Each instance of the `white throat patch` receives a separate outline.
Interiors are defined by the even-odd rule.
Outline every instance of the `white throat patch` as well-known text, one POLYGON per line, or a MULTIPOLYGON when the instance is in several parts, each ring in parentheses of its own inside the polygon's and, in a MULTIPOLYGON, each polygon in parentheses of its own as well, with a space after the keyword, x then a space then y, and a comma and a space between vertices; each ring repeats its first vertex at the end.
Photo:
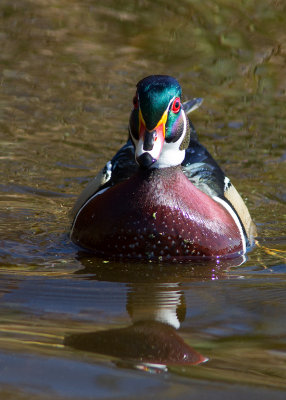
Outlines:
POLYGON ((185 137, 187 129, 187 123, 186 116, 184 110, 182 110, 183 119, 184 121, 184 125, 183 132, 180 138, 175 142, 167 143, 165 140, 159 159, 150 168, 163 168, 175 166, 180 165, 183 161, 185 157, 185 150, 180 150, 181 143, 182 143, 185 137))

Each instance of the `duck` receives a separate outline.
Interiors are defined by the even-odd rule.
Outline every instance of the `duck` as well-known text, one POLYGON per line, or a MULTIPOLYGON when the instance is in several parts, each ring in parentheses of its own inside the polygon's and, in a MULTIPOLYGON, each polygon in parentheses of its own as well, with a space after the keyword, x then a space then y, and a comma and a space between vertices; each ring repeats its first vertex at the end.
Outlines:
POLYGON ((195 128, 188 115, 202 104, 203 99, 197 98, 182 102, 182 88, 176 78, 166 75, 150 75, 140 80, 137 84, 129 120, 129 129, 127 141, 82 192, 71 211, 72 221, 70 236, 72 242, 81 248, 99 257, 110 259, 168 262, 185 262, 239 257, 245 254, 254 244, 256 229, 245 202, 218 164, 203 145, 199 142, 195 128))

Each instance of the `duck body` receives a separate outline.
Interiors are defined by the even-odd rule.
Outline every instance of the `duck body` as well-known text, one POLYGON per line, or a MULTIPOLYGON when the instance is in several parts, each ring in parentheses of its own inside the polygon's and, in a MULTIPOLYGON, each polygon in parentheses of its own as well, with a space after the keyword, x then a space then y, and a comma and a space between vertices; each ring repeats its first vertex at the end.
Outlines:
POLYGON ((172 77, 154 76, 139 82, 139 93, 143 106, 144 115, 134 106, 129 127, 130 135, 127 142, 91 183, 79 198, 74 208, 71 235, 73 242, 99 256, 112 258, 169 261, 187 261, 200 258, 209 259, 241 256, 251 244, 256 231, 248 211, 242 199, 218 165, 205 148, 198 142, 194 128, 186 116, 187 107, 194 107, 200 98, 180 105, 181 118, 177 116, 178 100, 180 96, 172 77), (169 78, 173 85, 168 95, 159 108, 158 116, 152 116, 149 128, 147 110, 150 105, 150 91, 155 87, 158 93, 170 83, 169 78), (171 126, 168 122, 173 110, 171 126))
POLYGON ((121 258, 146 259, 181 261, 199 257, 235 256, 243 253, 243 244, 242 233, 225 208, 190 183, 180 167, 171 167, 162 169, 139 170, 130 178, 102 193, 91 198, 79 215, 73 228, 73 240, 80 245, 84 242, 84 247, 95 252, 99 255, 110 257, 114 256, 114 251, 121 258), (86 229, 80 229, 86 225, 86 229))

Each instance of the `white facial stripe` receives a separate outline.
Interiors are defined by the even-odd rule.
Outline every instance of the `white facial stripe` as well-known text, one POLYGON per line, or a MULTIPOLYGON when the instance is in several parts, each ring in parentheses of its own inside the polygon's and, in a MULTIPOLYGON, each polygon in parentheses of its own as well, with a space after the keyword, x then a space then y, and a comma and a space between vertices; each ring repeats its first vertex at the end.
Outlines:
POLYGON ((168 113, 171 104, 177 96, 174 96, 170 101, 166 109, 168 113))
MULTIPOLYGON (((183 118, 184 122, 184 126, 183 133, 181 136, 183 138, 185 137, 187 126, 186 115, 183 109, 182 110, 183 118)), ((182 141, 181 142, 182 144, 182 141)))
POLYGON ((229 213, 231 215, 237 226, 241 237, 243 249, 243 253, 247 252, 246 251, 246 240, 243 231, 242 227, 236 214, 229 204, 222 199, 216 196, 211 197, 217 202, 221 204, 229 213))

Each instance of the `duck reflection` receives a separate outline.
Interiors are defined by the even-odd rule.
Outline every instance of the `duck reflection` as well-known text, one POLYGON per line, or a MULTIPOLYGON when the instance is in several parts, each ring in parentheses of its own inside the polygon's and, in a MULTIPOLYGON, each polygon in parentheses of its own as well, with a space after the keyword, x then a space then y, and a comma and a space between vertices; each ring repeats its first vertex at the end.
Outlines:
POLYGON ((72 334, 65 338, 65 345, 78 349, 114 357, 118 360, 117 364, 124 365, 128 364, 139 369, 158 372, 166 370, 168 366, 178 366, 195 365, 205 362, 207 358, 194 349, 178 334, 178 330, 185 318, 186 308, 182 283, 194 280, 225 278, 225 269, 234 266, 235 262, 228 260, 222 265, 208 265, 194 266, 171 265, 165 266, 142 264, 127 264, 111 262, 105 264, 98 260, 81 256, 80 260, 84 267, 76 274, 83 274, 89 279, 116 282, 125 282, 129 287, 126 304, 126 308, 132 322, 131 326, 87 333, 72 334))
POLYGON ((130 326, 123 328, 94 332, 78 334, 74 334, 66 338, 65 344, 74 348, 106 355, 118 358, 126 362, 132 363, 136 368, 146 370, 166 370, 168 365, 194 365, 208 360, 187 344, 184 341, 177 333, 175 328, 162 322, 152 321, 138 321, 130 326))

